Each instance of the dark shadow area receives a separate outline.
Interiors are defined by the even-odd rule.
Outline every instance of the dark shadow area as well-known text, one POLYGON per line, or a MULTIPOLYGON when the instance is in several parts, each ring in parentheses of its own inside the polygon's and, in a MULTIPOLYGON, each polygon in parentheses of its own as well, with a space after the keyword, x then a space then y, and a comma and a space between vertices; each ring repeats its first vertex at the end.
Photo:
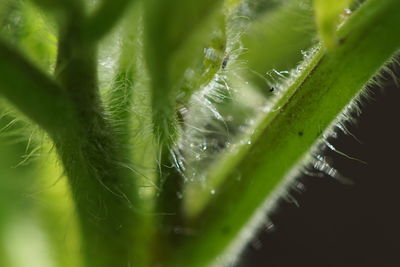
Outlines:
MULTIPOLYGON (((291 194, 297 201, 300 207, 281 199, 278 209, 269 216, 274 226, 272 230, 263 230, 257 238, 246 250, 240 267, 256 267, 260 266, 273 267, 299 266, 310 267, 400 267, 400 156, 400 132, 399 128, 400 102, 400 87, 386 74, 387 80, 383 82, 384 86, 371 88, 370 99, 363 102, 362 115, 347 128, 359 141, 350 135, 338 131, 338 138, 329 141, 337 149, 352 157, 363 160, 366 164, 350 159, 328 149, 322 152, 339 172, 354 182, 352 186, 342 184, 328 176, 320 177, 303 176, 298 179, 306 186, 302 193, 293 191, 291 194)), ((397 67, 397 77, 400 73, 397 67)))

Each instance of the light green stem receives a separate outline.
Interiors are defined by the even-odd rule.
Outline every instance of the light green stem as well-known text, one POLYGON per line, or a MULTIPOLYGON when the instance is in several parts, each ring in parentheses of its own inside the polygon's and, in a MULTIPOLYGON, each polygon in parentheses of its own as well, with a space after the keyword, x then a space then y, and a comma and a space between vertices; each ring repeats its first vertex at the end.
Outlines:
MULTIPOLYGON (((310 149, 319 139, 323 130, 328 128, 348 104, 400 47, 400 28, 395 26, 400 24, 400 2, 396 0, 381 1, 371 0, 361 6, 338 32, 340 43, 337 47, 328 53, 320 50, 310 62, 310 65, 295 81, 271 112, 263 119, 251 141, 253 145, 241 148, 237 154, 228 159, 219 174, 227 177, 226 181, 218 190, 202 213, 186 225, 195 234, 187 237, 176 250, 175 261, 170 262, 167 266, 207 266, 219 258, 238 241, 243 244, 244 240, 239 239, 255 229, 246 228, 271 194, 283 180, 291 169, 296 166, 310 149), (239 175, 242 179, 236 179, 239 175)), ((238 250, 234 250, 230 256, 237 256, 238 250)))

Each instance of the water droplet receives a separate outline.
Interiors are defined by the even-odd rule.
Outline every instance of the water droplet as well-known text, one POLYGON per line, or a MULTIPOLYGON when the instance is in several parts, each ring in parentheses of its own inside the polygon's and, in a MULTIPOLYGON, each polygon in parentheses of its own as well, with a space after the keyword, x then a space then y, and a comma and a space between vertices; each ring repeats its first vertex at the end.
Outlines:
POLYGON ((308 58, 310 56, 310 52, 308 51, 301 50, 301 54, 302 54, 304 58, 308 58))
POLYGON ((189 68, 189 69, 186 70, 184 74, 184 76, 188 78, 189 79, 193 78, 195 74, 194 70, 189 68))
POLYGON ((204 50, 205 56, 206 58, 211 61, 215 61, 214 62, 218 60, 218 55, 215 49, 211 48, 207 48, 204 50))
POLYGON ((246 124, 252 126, 250 125, 254 125, 255 121, 254 119, 247 119, 246 122, 246 124))
POLYGON ((261 110, 262 112, 267 113, 271 110, 271 107, 267 105, 263 106, 262 105, 261 110))
POLYGON ((213 188, 210 192, 213 196, 216 192, 213 188))

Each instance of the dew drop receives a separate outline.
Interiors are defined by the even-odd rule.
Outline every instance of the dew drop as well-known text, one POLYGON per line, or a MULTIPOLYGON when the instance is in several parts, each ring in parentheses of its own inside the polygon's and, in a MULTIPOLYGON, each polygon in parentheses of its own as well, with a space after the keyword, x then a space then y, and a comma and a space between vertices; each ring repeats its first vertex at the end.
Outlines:
POLYGON ((267 105, 266 105, 262 107, 261 106, 261 111, 265 113, 268 113, 271 109, 271 107, 267 105))
POLYGON ((302 54, 304 58, 308 58, 310 56, 310 52, 308 51, 301 50, 301 54, 302 54))

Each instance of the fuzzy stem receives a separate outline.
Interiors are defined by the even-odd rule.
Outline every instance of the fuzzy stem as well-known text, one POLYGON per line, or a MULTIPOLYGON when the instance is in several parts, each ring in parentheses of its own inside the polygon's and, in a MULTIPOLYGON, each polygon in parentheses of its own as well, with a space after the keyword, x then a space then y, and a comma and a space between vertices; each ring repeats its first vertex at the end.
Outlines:
POLYGON ((126 266, 138 264, 137 260, 134 254, 135 249, 131 244, 138 233, 138 229, 134 226, 138 221, 138 211, 135 206, 138 199, 132 173, 127 167, 129 163, 124 155, 120 153, 122 147, 112 127, 105 117, 97 86, 97 49, 94 43, 85 41, 84 33, 85 17, 83 12, 70 14, 68 22, 61 30, 56 71, 56 76, 58 80, 67 91, 78 113, 80 126, 76 131, 71 131, 67 134, 52 136, 61 159, 64 165, 78 212, 84 239, 84 250, 88 266, 99 267, 126 266))
MULTIPOLYGON (((126 21, 123 30, 123 38, 120 57, 119 55, 118 69, 113 81, 112 89, 109 93, 106 103, 110 114, 111 122, 120 144, 119 149, 119 154, 124 157, 129 164, 129 167, 135 175, 135 188, 137 189, 141 186, 140 179, 151 179, 141 172, 136 170, 137 166, 142 165, 136 161, 141 149, 137 146, 138 141, 135 135, 135 124, 140 118, 133 116, 133 109, 138 96, 137 88, 135 79, 138 77, 137 62, 137 56, 139 48, 137 43, 139 23, 139 9, 136 5, 129 13, 129 17, 135 19, 126 21)), ((130 241, 132 252, 136 259, 135 261, 137 265, 146 266, 151 259, 151 255, 147 254, 153 237, 154 217, 145 214, 153 211, 153 202, 146 198, 141 199, 137 199, 135 206, 143 212, 135 224, 136 237, 130 241)), ((143 138, 139 140, 143 143, 143 138)))
POLYGON ((117 23, 134 0, 102 0, 92 16, 88 19, 88 25, 86 31, 87 36, 85 37, 89 40, 93 42, 98 40, 105 36, 117 23))
POLYGON ((132 130, 132 119, 131 115, 132 113, 131 109, 133 104, 132 96, 134 84, 134 70, 130 68, 127 69, 119 70, 114 79, 113 89, 110 101, 108 103, 111 118, 115 125, 114 127, 118 135, 120 142, 125 145, 123 154, 125 154, 127 158, 131 158, 132 154, 131 147, 132 147, 131 136, 130 134, 132 130))
POLYGON ((132 158, 132 140, 133 122, 132 111, 134 104, 134 99, 135 79, 138 75, 137 64, 138 46, 137 42, 139 29, 139 21, 140 15, 138 6, 134 6, 128 13, 129 20, 124 21, 122 33, 122 39, 117 71, 113 79, 113 83, 111 89, 107 94, 105 102, 112 121, 114 122, 114 126, 119 135, 119 140, 125 145, 124 152, 128 158, 132 158))
POLYGON ((0 71, 1 75, 0 84, 0 93, 4 96, 18 108, 27 116, 50 133, 64 132, 65 127, 75 128, 77 120, 76 115, 66 93, 56 82, 36 68, 33 64, 4 42, 0 40, 0 71))
MULTIPOLYGON (((159 223, 159 235, 162 242, 158 247, 168 247, 175 242, 176 235, 173 230, 181 225, 182 200, 177 196, 181 191, 183 180, 173 161, 171 154, 180 132, 180 127, 177 114, 178 110, 177 102, 178 90, 186 71, 202 54, 203 45, 209 41, 210 35, 210 25, 222 4, 222 0, 216 1, 212 0, 202 1, 192 0, 188 1, 172 0, 174 1, 150 0, 145 2, 145 57, 151 80, 152 116, 155 137, 158 144, 158 150, 160 154, 159 183, 162 190, 155 206, 158 212, 171 214, 163 217, 159 223)), ((164 259, 168 252, 163 251, 160 257, 164 259)))
POLYGON ((164 266, 165 262, 168 262, 173 254, 174 245, 180 242, 180 236, 178 233, 179 229, 182 229, 183 224, 182 207, 182 199, 178 197, 178 192, 182 190, 182 177, 171 161, 169 151, 168 149, 161 157, 161 161, 159 171, 160 173, 159 178, 164 180, 165 183, 160 185, 162 189, 156 199, 155 208, 160 215, 155 223, 155 234, 152 243, 152 255, 153 255, 150 266, 164 266))
POLYGON ((237 154, 231 156, 216 174, 226 176, 225 182, 217 191, 202 214, 188 223, 195 235, 187 237, 176 250, 175 261, 170 262, 168 266, 205 266, 213 262, 226 252, 233 253, 225 256, 236 257, 241 249, 235 245, 244 243, 256 226, 263 222, 258 218, 256 225, 252 224, 258 211, 264 211, 263 206, 267 198, 289 172, 303 157, 318 140, 321 135, 321 130, 329 127, 333 121, 376 73, 380 68, 400 48, 400 28, 394 26, 400 23, 399 11, 400 2, 396 0, 385 1, 369 0, 348 20, 338 33, 340 44, 328 53, 318 52, 310 62, 310 66, 299 76, 270 113, 262 121, 251 140, 252 145, 247 148, 240 148, 237 154), (236 179, 240 175, 242 179, 236 179), (232 251, 226 251, 229 247, 232 251))

